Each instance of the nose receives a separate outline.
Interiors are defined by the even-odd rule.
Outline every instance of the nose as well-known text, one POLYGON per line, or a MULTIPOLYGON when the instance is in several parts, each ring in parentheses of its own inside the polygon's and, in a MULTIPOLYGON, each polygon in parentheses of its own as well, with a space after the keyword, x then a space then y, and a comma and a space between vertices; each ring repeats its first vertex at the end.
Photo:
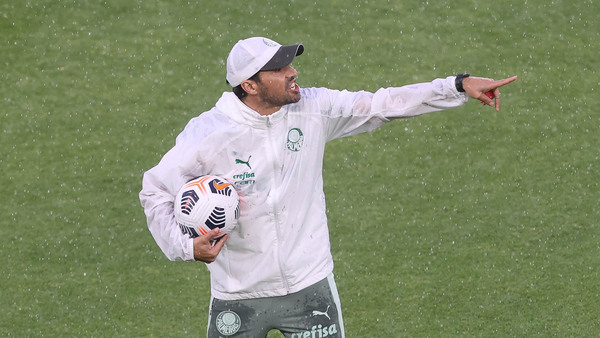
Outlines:
POLYGON ((285 67, 286 75, 287 75, 291 77, 297 77, 298 75, 298 73, 295 68, 294 68, 290 65, 289 65, 285 67))

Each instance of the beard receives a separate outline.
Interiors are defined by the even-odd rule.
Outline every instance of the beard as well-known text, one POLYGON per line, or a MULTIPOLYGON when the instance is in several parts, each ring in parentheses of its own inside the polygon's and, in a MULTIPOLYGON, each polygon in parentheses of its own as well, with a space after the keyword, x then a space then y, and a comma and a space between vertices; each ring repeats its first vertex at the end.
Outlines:
POLYGON ((271 106, 283 106, 289 104, 295 103, 299 101, 301 97, 300 93, 289 90, 291 81, 289 81, 283 91, 276 91, 271 87, 263 86, 260 91, 260 95, 264 103, 271 106))

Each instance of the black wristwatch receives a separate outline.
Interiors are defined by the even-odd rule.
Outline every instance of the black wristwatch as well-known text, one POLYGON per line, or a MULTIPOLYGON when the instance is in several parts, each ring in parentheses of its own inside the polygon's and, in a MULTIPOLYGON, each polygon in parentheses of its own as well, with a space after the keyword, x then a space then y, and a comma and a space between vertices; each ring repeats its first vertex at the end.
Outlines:
POLYGON ((455 84, 457 91, 461 92, 465 92, 464 88, 463 87, 463 79, 468 77, 471 75, 467 73, 459 73, 461 74, 457 74, 455 80, 455 84))

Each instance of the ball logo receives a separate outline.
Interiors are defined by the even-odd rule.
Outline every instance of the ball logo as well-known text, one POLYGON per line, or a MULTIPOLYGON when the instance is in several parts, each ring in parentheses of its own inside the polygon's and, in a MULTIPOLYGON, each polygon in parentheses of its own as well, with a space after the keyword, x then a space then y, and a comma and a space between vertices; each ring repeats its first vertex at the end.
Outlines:
POLYGON ((222 182, 217 179, 211 180, 208 184, 213 194, 219 194, 229 196, 231 195, 232 189, 230 186, 231 185, 230 183, 222 182))
POLYGON ((300 150, 303 145, 304 137, 302 131, 298 128, 293 128, 289 130, 287 137, 287 147, 290 151, 297 152, 300 150))
POLYGON ((216 320, 216 324, 218 331, 222 334, 226 336, 230 336, 238 332, 238 331, 241 326, 241 320, 239 316, 235 312, 229 311, 222 311, 217 315, 216 320))

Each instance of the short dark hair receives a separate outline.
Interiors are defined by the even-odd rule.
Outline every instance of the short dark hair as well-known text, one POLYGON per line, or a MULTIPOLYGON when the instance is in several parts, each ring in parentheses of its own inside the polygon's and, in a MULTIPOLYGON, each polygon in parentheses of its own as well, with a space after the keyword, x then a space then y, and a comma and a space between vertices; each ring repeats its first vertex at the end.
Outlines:
MULTIPOLYGON (((247 96, 247 92, 242 88, 241 84, 232 88, 233 92, 240 100, 247 96)), ((260 78, 259 76, 260 70, 248 79, 253 81, 260 82, 260 78)))

